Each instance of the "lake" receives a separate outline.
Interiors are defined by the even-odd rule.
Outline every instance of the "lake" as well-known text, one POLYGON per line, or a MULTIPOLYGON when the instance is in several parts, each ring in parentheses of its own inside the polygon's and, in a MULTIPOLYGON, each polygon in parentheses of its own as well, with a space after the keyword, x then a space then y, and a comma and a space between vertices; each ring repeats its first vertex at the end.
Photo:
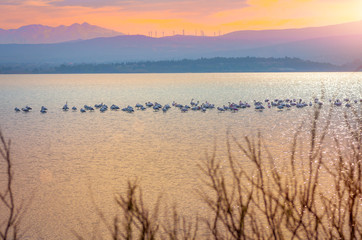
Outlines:
MULTIPOLYGON (((74 239, 73 231, 82 233, 93 230, 99 223, 95 205, 107 215, 114 211, 114 194, 124 192, 128 180, 138 179, 146 198, 152 204, 160 194, 171 205, 176 202, 185 215, 206 211, 195 191, 202 178, 198 165, 215 150, 218 159, 226 158, 227 131, 238 140, 247 135, 255 137, 258 131, 262 134, 271 152, 279 157, 287 152, 295 130, 312 115, 314 107, 283 109, 267 108, 262 111, 255 111, 253 102, 278 99, 304 99, 308 104, 318 98, 323 104, 323 111, 328 111, 329 100, 349 98, 354 109, 361 111, 362 87, 362 73, 208 73, 204 74, 93 74, 71 75, 0 75, 0 127, 6 138, 11 139, 17 197, 26 200, 33 198, 22 223, 29 228, 25 235, 26 239, 74 239), (201 103, 206 101, 220 107, 231 102, 247 101, 252 107, 235 111, 220 112, 216 109, 208 109, 204 112, 196 111, 181 112, 178 108, 173 107, 165 113, 148 108, 144 111, 136 110, 132 113, 108 110, 102 113, 98 110, 91 112, 80 113, 79 109, 85 105, 104 103, 110 106, 115 103, 122 108, 131 105, 148 102, 189 104, 192 99, 201 103), (64 103, 78 107, 77 111, 62 111, 64 103), (27 105, 34 109, 29 112, 14 112, 15 107, 22 108, 27 105), (39 111, 44 104, 49 111, 43 115, 39 111)), ((343 105, 334 113, 332 123, 337 134, 341 130, 338 123, 343 120, 343 112, 350 110, 343 105)))

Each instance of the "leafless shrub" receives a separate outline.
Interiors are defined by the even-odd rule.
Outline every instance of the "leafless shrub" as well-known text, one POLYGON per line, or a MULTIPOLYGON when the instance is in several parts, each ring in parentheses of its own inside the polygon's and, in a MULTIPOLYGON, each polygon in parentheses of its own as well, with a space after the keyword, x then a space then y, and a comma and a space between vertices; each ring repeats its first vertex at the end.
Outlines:
POLYGON ((16 198, 14 191, 14 173, 12 160, 11 155, 11 140, 6 140, 0 129, 0 170, 1 168, 0 177, 1 184, 0 195, 0 239, 6 240, 9 239, 21 239, 24 233, 25 232, 21 232, 20 225, 21 220, 25 210, 22 203, 19 203, 19 199, 16 198))
POLYGON ((361 117, 357 111, 353 111, 353 116, 349 117, 345 114, 344 123, 348 131, 347 146, 341 147, 341 140, 334 136, 335 147, 328 146, 329 151, 338 156, 336 161, 326 157, 324 151, 326 138, 328 134, 332 112, 332 107, 325 122, 320 119, 321 108, 316 108, 307 134, 310 142, 306 143, 300 139, 301 130, 296 132, 289 154, 290 161, 286 163, 277 162, 266 146, 260 133, 256 140, 245 137, 243 143, 239 143, 234 137, 233 141, 243 154, 236 157, 232 156, 229 142, 227 143, 229 163, 227 170, 215 160, 215 155, 208 158, 201 169, 208 178, 207 185, 210 191, 202 191, 204 200, 213 213, 213 217, 205 221, 214 239, 349 239, 362 239, 361 230, 362 217, 361 204, 362 197, 361 192, 362 177, 361 166, 361 144, 362 124, 361 117), (334 184, 326 185, 326 179, 333 179, 334 184), (251 164, 247 169, 244 165, 246 161, 251 164))
MULTIPOLYGON (((95 205, 99 217, 107 229, 111 239, 115 240, 126 239, 128 240, 133 239, 157 239, 157 235, 159 230, 159 221, 158 217, 160 200, 161 198, 159 197, 152 211, 151 211, 144 205, 143 194, 137 181, 132 182, 129 180, 126 195, 118 194, 115 199, 117 205, 117 209, 113 217, 111 222, 109 222, 109 216, 105 216, 101 210, 95 205)), ((73 232, 77 239, 81 240, 86 239, 103 239, 106 238, 97 232, 91 236, 85 237, 76 232, 73 232)))
MULTIPOLYGON (((199 218, 197 217, 193 220, 184 216, 180 216, 177 209, 176 204, 172 209, 172 214, 171 218, 167 213, 165 215, 167 219, 167 221, 165 221, 163 225, 164 233, 160 236, 162 240, 163 239, 178 240, 178 239, 189 240, 194 240, 198 239, 198 232, 199 218)), ((169 209, 166 209, 166 211, 169 212, 169 209)))

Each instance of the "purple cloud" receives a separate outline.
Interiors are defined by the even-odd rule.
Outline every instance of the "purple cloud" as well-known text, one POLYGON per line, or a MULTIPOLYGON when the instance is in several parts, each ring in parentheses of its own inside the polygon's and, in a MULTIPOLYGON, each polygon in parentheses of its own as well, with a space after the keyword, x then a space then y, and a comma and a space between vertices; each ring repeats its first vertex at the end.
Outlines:
POLYGON ((49 4, 56 6, 76 6, 89 7, 96 8, 108 6, 119 6, 128 5, 135 2, 139 2, 141 1, 123 0, 58 0, 54 1, 51 1, 49 4))
POLYGON ((200 11, 202 12, 207 9, 221 10, 225 9, 236 8, 234 7, 241 8, 247 6, 247 0, 55 0, 48 3, 54 6, 80 6, 84 7, 97 8, 111 6, 116 6, 120 7, 124 9, 135 10, 160 10, 181 11, 185 10, 190 11, 200 11), (198 9, 192 9, 196 7, 198 9))
POLYGON ((0 5, 20 5, 24 3, 26 1, 22 0, 1 0, 0 3, 0 5))

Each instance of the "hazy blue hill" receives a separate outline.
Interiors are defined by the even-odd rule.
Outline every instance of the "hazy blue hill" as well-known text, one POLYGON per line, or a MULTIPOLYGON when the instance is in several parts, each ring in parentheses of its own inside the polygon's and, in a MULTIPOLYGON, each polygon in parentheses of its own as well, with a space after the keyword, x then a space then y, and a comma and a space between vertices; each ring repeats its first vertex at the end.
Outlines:
MULTIPOLYGON (((200 39, 198 43, 191 41, 183 41, 179 40, 162 38, 152 38, 140 35, 132 36, 125 35, 108 38, 98 38, 89 40, 54 44, 0 44, 0 63, 53 63, 76 62, 117 62, 130 61, 153 60, 184 59, 182 58, 199 58, 212 52, 216 49, 220 49, 218 42, 213 39, 209 42, 210 38, 204 40, 200 39)), ((229 45, 226 50, 231 49, 229 45)))
POLYGON ((197 42, 190 40, 183 41, 172 38, 152 38, 144 36, 128 36, 127 35, 109 38, 98 38, 89 40, 52 44, 0 44, 0 64, 11 63, 35 63, 42 64, 47 63, 51 64, 72 63, 93 63, 116 62, 158 60, 166 60, 195 59, 203 57, 207 58, 220 57, 244 57, 248 56, 263 57, 295 57, 320 62, 328 62, 338 64, 343 64, 362 57, 362 35, 352 36, 341 36, 306 40, 262 47, 245 49, 243 45, 233 44, 229 42, 218 39, 210 38, 199 38, 197 42))
POLYGON ((320 62, 328 62, 336 64, 342 64, 351 62, 357 60, 362 59, 362 34, 360 35, 336 36, 292 42, 257 48, 228 51, 218 52, 217 54, 230 57, 250 56, 261 57, 276 57, 276 58, 288 56, 320 62))

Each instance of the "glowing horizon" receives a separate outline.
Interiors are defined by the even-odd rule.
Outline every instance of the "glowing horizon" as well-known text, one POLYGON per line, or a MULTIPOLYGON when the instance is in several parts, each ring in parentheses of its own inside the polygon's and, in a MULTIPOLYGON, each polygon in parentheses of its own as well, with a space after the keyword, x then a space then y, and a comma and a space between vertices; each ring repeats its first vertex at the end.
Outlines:
POLYGON ((137 34, 148 35, 158 33, 157 37, 186 33, 186 35, 203 35, 211 36, 241 30, 253 30, 299 28, 331 25, 348 22, 358 21, 362 20, 362 1, 358 0, 248 0, 216 0, 210 1, 204 0, 155 0, 151 2, 144 0, 106 0, 102 1, 92 0, 5 0, 0 3, 0 24, 0 28, 7 29, 12 29, 31 24, 40 24, 55 27, 61 25, 67 25, 84 22, 128 34, 137 34))

